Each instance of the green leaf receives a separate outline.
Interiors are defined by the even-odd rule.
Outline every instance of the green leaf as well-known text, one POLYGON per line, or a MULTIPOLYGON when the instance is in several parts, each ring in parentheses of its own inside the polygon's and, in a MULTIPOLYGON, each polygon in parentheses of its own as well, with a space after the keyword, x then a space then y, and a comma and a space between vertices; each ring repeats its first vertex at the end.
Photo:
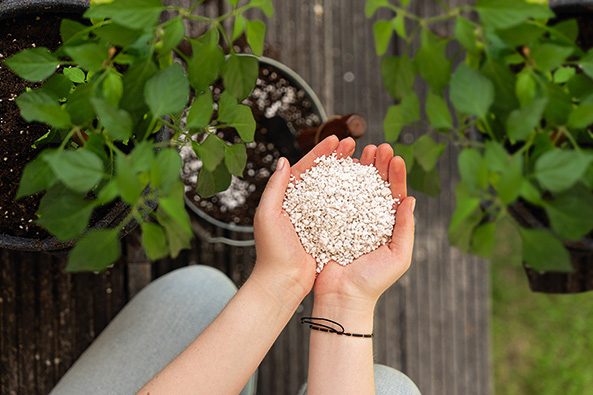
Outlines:
POLYGON ((492 253, 493 248, 496 229, 496 223, 490 222, 478 226, 475 228, 471 242, 470 253, 486 258, 490 257, 492 253))
POLYGON ((503 170, 500 178, 495 186, 495 187, 502 202, 508 205, 516 200, 519 195, 520 190, 524 181, 523 174, 523 157, 519 154, 515 154, 512 158, 507 167, 503 170))
POLYGON ((490 80, 480 73, 464 64, 460 64, 452 76, 450 86, 450 95, 451 101, 457 110, 461 112, 476 116, 480 118, 485 118, 488 111, 494 100, 494 85, 490 80))
POLYGON ((158 221, 164 228, 171 257, 175 259, 183 249, 187 249, 191 248, 192 233, 187 231, 184 227, 179 224, 163 209, 160 206, 157 210, 157 217, 158 221))
POLYGON ((159 198, 159 208, 178 224, 178 227, 182 228, 186 233, 191 235, 192 231, 188 214, 185 205, 184 184, 178 179, 173 185, 169 193, 165 196, 159 198))
POLYGON ((225 146, 225 150, 224 161, 226 167, 231 174, 238 177, 242 177, 244 168, 245 168, 247 160, 247 156, 246 147, 244 144, 235 144, 231 146, 225 146))
POLYGON ((507 150, 498 142, 490 140, 485 141, 485 148, 484 155, 487 162, 490 170, 495 171, 501 173, 507 168, 509 160, 509 155, 507 150))
POLYGON ((405 23, 405 17, 400 13, 398 13, 392 21, 393 29, 393 31, 394 29, 400 38, 406 39, 408 38, 405 23))
POLYGON ((146 82, 158 72, 157 67, 150 58, 144 61, 132 64, 122 78, 124 89, 123 95, 121 101, 121 106, 129 112, 132 113, 137 110, 146 108, 143 100, 138 100, 138 98, 144 97, 144 94, 146 82))
MULTIPOLYGON (((208 90, 210 85, 219 78, 225 59, 225 55, 216 42, 211 42, 203 43, 196 40, 192 41, 193 54, 188 63, 188 78, 191 85, 198 93, 208 90)), ((211 36, 217 36, 216 30, 212 30, 206 35, 211 36)))
POLYGON ((562 237, 569 240, 576 241, 588 234, 593 228, 593 195, 590 190, 580 187, 556 196, 552 201, 546 200, 544 204, 545 210, 550 222, 552 229, 562 237))
POLYGON ((512 111, 507 119, 506 128, 507 134, 511 139, 513 141, 522 141, 526 139, 540 123, 545 108, 547 104, 547 98, 540 98, 535 100, 531 103, 519 109, 512 111))
POLYGON ((541 229, 529 229, 521 228, 521 232, 523 247, 523 259, 526 265, 537 271, 544 272, 552 271, 561 272, 572 272, 573 270, 569 254, 562 243, 553 235, 549 231, 541 229))
POLYGON ((125 202, 131 205, 134 205, 140 197, 146 185, 140 180, 135 170, 133 165, 128 157, 119 154, 116 158, 116 170, 115 181, 121 196, 125 202))
POLYGON ((36 82, 44 80, 55 72, 60 63, 58 59, 46 48, 42 47, 26 49, 12 56, 5 61, 6 65, 12 69, 17 75, 24 79, 36 82))
POLYGON ((237 109, 237 113, 231 125, 233 127, 234 127, 241 138, 245 143, 254 141, 254 136, 256 127, 256 123, 252 113, 251 108, 245 105, 239 105, 237 109))
POLYGON ((235 118, 237 114, 238 110, 238 106, 236 98, 232 94, 225 90, 221 95, 218 102, 218 121, 225 123, 231 123, 235 118))
POLYGON ((539 26, 537 26, 528 22, 524 22, 520 24, 506 29, 496 31, 497 36, 510 47, 515 48, 529 45, 533 43, 535 45, 537 40, 547 31, 539 26))
POLYGON ((549 43, 541 43, 541 44, 532 46, 531 51, 531 58, 535 61, 535 65, 537 69, 544 72, 553 70, 563 64, 567 57, 571 55, 573 51, 573 48, 549 43))
POLYGON ((557 69, 554 73, 554 83, 559 84, 560 84, 564 83, 568 81, 575 75, 576 71, 576 69, 571 67, 562 67, 557 69))
POLYGON ((188 113, 187 120, 187 127, 193 130, 200 129, 208 125, 211 119, 213 110, 213 100, 211 91, 207 90, 195 98, 188 113))
POLYGON ((225 155, 226 145, 223 141, 214 134, 210 134, 201 144, 193 143, 192 146, 197 156, 202 160, 204 168, 211 172, 213 172, 216 168, 223 160, 225 155))
POLYGON ((228 0, 229 4, 234 8, 236 8, 239 2, 239 0, 228 0))
POLYGON ((163 227, 153 223, 144 222, 141 224, 142 234, 142 244, 149 259, 153 261, 161 259, 167 256, 169 252, 167 244, 166 233, 163 227))
POLYGON ((462 150, 458 157, 458 165, 462 181, 464 182, 471 193, 475 193, 477 189, 485 189, 488 184, 488 164, 487 162, 480 152, 475 149, 469 148, 462 150))
POLYGON ((100 229, 90 231, 76 244, 70 253, 65 271, 70 272, 93 271, 100 271, 104 270, 117 261, 120 254, 119 235, 118 229, 100 229))
POLYGON ((117 24, 134 29, 142 29, 154 26, 158 21, 160 15, 165 9, 160 0, 118 0, 110 3, 102 3, 93 5, 85 12, 84 17, 89 18, 110 18, 117 24))
POLYGON ((593 157, 574 151, 556 149, 542 154, 535 163, 535 175, 537 180, 541 183, 543 187, 553 192, 561 192, 571 187, 581 178, 588 166, 592 163, 593 157))
POLYGON ((149 79, 146 83, 144 91, 145 95, 145 100, 154 117, 159 117, 180 111, 185 107, 189 97, 189 84, 181 67, 177 62, 166 69, 161 71, 149 79))
POLYGON ((386 141, 396 141, 403 127, 419 120, 420 119, 419 104, 418 98, 414 92, 412 92, 404 98, 400 104, 389 107, 383 123, 385 134, 386 141))
POLYGON ((274 7, 272 1, 273 0, 252 0, 251 5, 261 10, 267 18, 271 18, 273 15, 274 11, 274 7))
POLYGON ((62 240, 68 240, 76 238, 87 228, 94 206, 92 201, 86 200, 78 194, 73 193, 65 188, 61 184, 56 184, 46 192, 40 203, 37 215, 39 216, 38 223, 58 238, 62 240))
POLYGON ((409 184, 412 189, 417 190, 431 197, 435 197, 439 195, 441 191, 441 185, 440 176, 437 168, 436 167, 427 172, 418 164, 414 163, 409 169, 408 174, 408 178, 409 184))
POLYGON ((247 19, 246 19, 240 15, 236 15, 234 23, 232 33, 231 40, 234 41, 240 37, 246 29, 247 23, 247 19))
POLYGON ((175 149, 170 148, 161 150, 156 153, 155 158, 151 167, 151 182, 153 187, 157 189, 161 189, 165 194, 168 193, 174 182, 179 180, 182 164, 181 158, 175 149))
POLYGON ((483 24, 488 27, 499 29, 505 29, 519 24, 531 18, 550 18, 554 17, 554 13, 548 8, 547 4, 539 4, 522 0, 480 0, 475 4, 474 8, 479 14, 483 24))
POLYGON ((20 179, 19 188, 17 193, 15 199, 34 194, 41 191, 48 189, 56 183, 57 179, 51 170, 43 159, 44 151, 36 158, 27 164, 20 179))
POLYGON ((381 59, 381 73, 384 84, 389 94, 397 100, 402 100, 413 91, 415 75, 414 65, 410 58, 405 55, 401 56, 395 56, 385 57, 381 59))
POLYGON ((160 47, 158 48, 158 52, 161 56, 169 53, 178 46, 183 39, 185 35, 185 26, 181 17, 178 17, 168 22, 163 25, 163 32, 161 38, 160 47))
POLYGON ((40 89, 42 91, 48 93, 53 96, 60 101, 62 101, 69 95, 71 90, 74 85, 67 77, 62 74, 54 74, 46 81, 40 89))
POLYGON ((450 244, 454 245, 464 252, 469 252, 470 246, 473 236, 474 228, 480 223, 482 216, 480 206, 480 199, 470 196, 464 184, 459 182, 456 189, 456 203, 455 207, 448 230, 448 235, 450 244))
POLYGON ((95 115, 96 115, 90 102, 90 98, 93 94, 94 88, 93 84, 82 84, 77 86, 74 92, 70 96, 66 104, 66 110, 71 118, 73 124, 80 125, 85 123, 94 121, 95 115))
POLYGON ((65 185, 72 190, 77 192, 86 193, 102 180, 104 176, 104 169, 102 160, 96 154, 84 149, 62 151, 62 150, 49 153, 43 156, 44 161, 49 165, 58 179, 65 185))
POLYGON ((521 106, 525 106, 534 101, 536 93, 536 83, 528 69, 526 69, 518 73, 516 82, 515 91, 517 97, 521 106))
POLYGON ((142 31, 129 28, 119 24, 113 23, 109 23, 93 30, 94 32, 102 41, 111 45, 115 45, 123 47, 128 47, 137 41, 142 36, 142 31))
MULTIPOLYGON (((62 39, 62 43, 66 43, 72 39, 76 38, 78 34, 88 29, 88 26, 76 21, 68 19, 62 19, 60 26, 60 34, 62 39)), ((88 32, 86 35, 88 36, 88 32)))
POLYGON ((438 144, 428 135, 424 134, 413 144, 415 163, 419 163, 426 172, 430 171, 435 167, 438 160, 446 147, 446 143, 438 144))
POLYGON ((46 123, 57 128, 64 128, 70 125, 70 116, 59 103, 57 99, 42 91, 29 91, 22 94, 15 99, 20 109, 22 117, 28 122, 37 121, 46 123))
POLYGON ((445 53, 447 41, 443 40, 436 42, 427 39, 423 41, 420 49, 416 52, 415 61, 415 66, 424 80, 429 83, 434 92, 440 92, 449 84, 451 65, 451 61, 446 57, 445 53))
POLYGON ((97 43, 88 43, 77 46, 71 47, 66 47, 65 51, 73 60, 77 65, 86 70, 96 72, 102 69, 105 60, 108 59, 108 49, 104 45, 97 43))
POLYGON ((519 226, 513 218, 508 215, 503 215, 497 220, 494 241, 494 246, 492 250, 491 261, 491 265, 511 265, 517 267, 522 267, 522 262, 523 250, 522 239, 519 226))
POLYGON ((376 55, 380 56, 386 53, 392 33, 393 29, 393 25, 390 21, 378 20, 373 25, 373 31, 375 43, 376 51, 376 55))
POLYGON ((414 164, 414 154, 413 147, 399 143, 393 144, 394 154, 400 156, 404 160, 407 169, 411 169, 414 164))
POLYGON ((129 159, 135 172, 142 172, 149 171, 152 163, 154 159, 154 152, 155 148, 153 143, 150 141, 144 141, 137 143, 129 155, 129 159))
POLYGON ((71 82, 78 83, 84 83, 86 79, 86 75, 85 75, 84 71, 77 67, 70 67, 68 68, 64 68, 63 70, 63 74, 69 78, 71 82))
POLYGON ((128 139, 132 136, 132 121, 130 115, 125 110, 119 109, 103 100, 96 98, 91 98, 90 101, 102 124, 106 132, 110 135, 112 139, 117 140, 124 141, 128 139))
POLYGON ((226 61, 223 67, 222 72, 223 79, 226 89, 236 97, 240 101, 246 98, 251 92, 256 82, 259 71, 259 63, 256 57, 246 56, 231 55, 226 61))
POLYGON ((225 190, 230 186, 231 180, 231 176, 223 163, 221 163, 212 173, 206 169, 201 169, 198 175, 197 188, 197 192, 201 197, 206 198, 212 196, 217 193, 225 190))
POLYGON ((507 64, 490 59, 488 58, 481 68, 481 73, 493 83, 494 87, 495 98, 493 103, 491 109, 500 119, 501 124, 504 124, 507 114, 519 107, 519 103, 516 96, 515 91, 517 82, 517 78, 516 74, 512 72, 507 64))
POLYGON ((561 125, 565 124, 568 120, 568 116, 572 110, 573 106, 570 97, 562 87, 551 83, 547 85, 547 91, 548 103, 544 112, 544 117, 546 121, 554 124, 561 125))
POLYGON ((102 85, 102 89, 103 97, 108 104, 118 107, 123 94, 123 84, 122 80, 120 76, 113 72, 109 72, 106 76, 104 80, 102 85))
POLYGON ((593 49, 590 49, 578 62, 580 67, 581 67, 585 74, 592 78, 593 78, 593 49))
POLYGON ((454 35, 457 40, 467 51, 474 52, 478 51, 478 42, 476 34, 476 25, 472 22, 467 19, 457 15, 454 31, 454 35))
POLYGON ((521 186, 519 191, 519 195, 524 199, 533 205, 542 206, 544 203, 541 197, 541 193, 528 179, 523 179, 523 182, 521 186))
POLYGON ((365 14, 367 18, 371 18, 376 12, 379 8, 384 7, 391 7, 390 3, 386 0, 368 0, 366 1, 365 10, 365 14))
POLYGON ((253 21, 246 21, 246 34, 247 40, 252 51, 254 55, 258 56, 262 56, 263 52, 263 48, 266 29, 266 25, 262 21, 257 20, 253 21))
POLYGON ((593 123, 593 105, 581 105, 574 108, 570 114, 569 114, 567 126, 573 129, 579 129, 586 128, 593 123))
POLYGON ((426 113, 431 125, 437 129, 450 129, 453 127, 452 122, 451 115, 447 104, 445 100, 439 95, 429 91, 426 98, 426 113))

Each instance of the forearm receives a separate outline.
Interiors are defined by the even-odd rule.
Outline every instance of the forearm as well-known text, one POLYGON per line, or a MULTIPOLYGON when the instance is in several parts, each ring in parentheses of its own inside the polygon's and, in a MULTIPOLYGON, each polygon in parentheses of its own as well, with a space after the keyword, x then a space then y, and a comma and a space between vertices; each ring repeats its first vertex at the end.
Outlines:
MULTIPOLYGON (((307 393, 311 395, 351 394, 361 395, 374 394, 373 353, 372 338, 349 337, 315 330, 311 330, 310 339, 309 369, 307 393)), ((363 334, 369 334, 373 332, 373 321, 374 303, 345 307, 340 303, 332 300, 314 301, 312 316, 329 319, 338 322, 345 328, 345 332, 363 334)))
POLYGON ((290 290, 278 290, 273 287, 282 287, 277 284, 267 286, 268 280, 252 275, 217 317, 196 340, 142 389, 138 394, 237 394, 247 382, 295 311, 302 298, 290 290))

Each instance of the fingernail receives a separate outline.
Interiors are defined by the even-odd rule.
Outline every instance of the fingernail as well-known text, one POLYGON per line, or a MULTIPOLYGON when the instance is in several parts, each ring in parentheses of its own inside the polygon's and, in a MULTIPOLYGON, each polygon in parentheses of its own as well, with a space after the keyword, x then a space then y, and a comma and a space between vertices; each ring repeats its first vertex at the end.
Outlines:
POLYGON ((414 198, 412 198, 411 212, 414 213, 416 204, 416 199, 414 198))
POLYGON ((282 158, 279 159, 277 165, 277 171, 282 170, 285 165, 285 163, 286 159, 282 157, 282 158))

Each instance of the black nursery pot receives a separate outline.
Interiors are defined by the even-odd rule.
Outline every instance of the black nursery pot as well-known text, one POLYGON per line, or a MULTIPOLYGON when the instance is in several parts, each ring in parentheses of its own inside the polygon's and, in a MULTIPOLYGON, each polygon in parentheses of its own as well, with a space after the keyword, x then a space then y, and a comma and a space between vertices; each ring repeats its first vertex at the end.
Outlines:
MULTIPOLYGON (((80 0, 51 0, 47 1, 33 0, 2 0, 0 4, 0 27, 9 31, 16 31, 23 26, 23 21, 38 17, 60 17, 72 19, 79 19, 88 7, 88 3, 80 0)), ((75 244, 76 240, 64 241, 45 235, 39 237, 17 236, 5 232, 0 234, 0 248, 24 251, 32 251, 58 253, 65 253, 75 244)), ((121 221, 130 210, 124 203, 119 202, 111 206, 99 209, 96 214, 92 228, 106 228, 121 221)), ((130 224, 121 234, 125 234, 133 229, 134 224, 130 224)), ((8 134, 19 133, 19 130, 8 130, 8 134)), ((0 40, 7 40, 7 37, 0 37, 0 40)), ((2 166, 8 166, 5 161, 2 166)), ((16 191, 9 191, 12 195, 16 191)))
MULTIPOLYGON (((297 161, 305 154, 299 150, 296 138, 301 131, 307 128, 317 127, 328 118, 319 99, 311 87, 294 71, 278 61, 264 57, 259 57, 260 67, 260 76, 257 86, 244 103, 250 106, 254 114, 257 126, 255 136, 255 142, 247 144, 248 160, 243 179, 235 179, 227 191, 207 199, 201 199, 195 192, 195 183, 198 171, 194 169, 189 169, 188 159, 184 158, 184 181, 186 185, 186 206, 208 224, 218 229, 230 237, 212 237, 204 228, 197 234, 209 242, 226 244, 236 246, 246 246, 253 245, 253 239, 230 236, 234 231, 243 234, 252 234, 253 230, 252 220, 256 204, 267 180, 275 168, 275 164, 280 155, 288 158, 291 164, 297 161), (235 200, 234 204, 238 204, 237 208, 226 211, 225 199, 235 199, 237 194, 245 194, 246 202, 235 200), (263 99, 257 96, 267 89, 274 89, 263 99), (288 99, 291 94, 295 94, 295 103, 288 99), (275 82, 267 82, 268 78, 275 82), (188 181, 193 175, 193 181, 188 181), (283 105, 279 108, 281 101, 283 105)), ((219 137, 229 141, 229 137, 219 132, 219 137)), ((233 142, 239 142, 235 136, 233 142)))
MULTIPOLYGON (((579 293, 593 290, 593 240, 590 235, 576 242, 564 242, 565 248, 569 252, 574 271, 569 273, 561 272, 539 272, 525 266, 525 271, 528 278, 530 289, 534 292, 538 292, 554 294, 562 294, 579 293)), ((561 0, 551 4, 551 8, 556 14, 558 21, 576 18, 579 25, 579 33, 578 42, 581 48, 588 50, 593 47, 593 0, 561 0)), ((512 213, 522 226, 533 228, 543 228, 547 226, 536 213, 524 204, 517 203, 511 209, 512 213)))

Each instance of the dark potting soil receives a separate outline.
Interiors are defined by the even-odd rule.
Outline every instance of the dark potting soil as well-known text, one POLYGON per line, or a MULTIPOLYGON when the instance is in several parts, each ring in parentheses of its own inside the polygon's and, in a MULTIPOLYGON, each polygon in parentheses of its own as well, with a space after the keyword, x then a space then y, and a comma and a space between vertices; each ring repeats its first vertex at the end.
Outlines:
POLYGON ((48 126, 40 123, 27 123, 20 115, 19 109, 14 99, 28 87, 34 87, 35 84, 21 80, 2 62, 23 49, 42 46, 55 50, 60 44, 59 28, 62 18, 54 15, 42 15, 38 16, 24 16, 17 19, 0 20, 0 186, 0 234, 24 237, 43 238, 48 236, 47 232, 33 222, 37 218, 35 214, 41 197, 39 194, 14 201, 14 197, 18 189, 20 178, 24 168, 39 152, 31 146, 35 141, 49 131, 48 126))
MULTIPOLYGON (((303 154, 295 148, 292 138, 305 129, 318 126, 321 122, 304 90, 294 86, 273 66, 261 65, 259 77, 252 93, 243 103, 251 107, 256 121, 256 131, 253 143, 247 143, 247 163, 242 178, 234 177, 229 189, 206 199, 201 198, 196 192, 197 177, 201 164, 190 147, 183 148, 181 154, 184 160, 183 179, 186 186, 186 195, 197 208, 214 218, 225 223, 247 226, 252 226, 256 209, 268 179, 275 169, 278 159, 282 156, 287 157, 293 165, 303 154), (279 136, 281 129, 285 132, 279 136)), ((240 143, 241 139, 233 129, 220 129, 217 136, 230 143, 240 143)), ((215 87, 214 97, 221 91, 215 87)))

